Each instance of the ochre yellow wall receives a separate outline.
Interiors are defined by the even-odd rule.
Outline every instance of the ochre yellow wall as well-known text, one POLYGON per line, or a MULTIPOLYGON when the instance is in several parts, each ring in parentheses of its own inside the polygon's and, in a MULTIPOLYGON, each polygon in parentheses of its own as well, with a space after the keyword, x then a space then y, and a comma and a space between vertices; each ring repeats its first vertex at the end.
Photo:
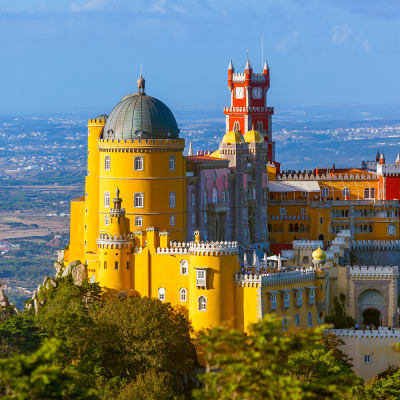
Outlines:
POLYGON ((70 242, 68 246, 68 250, 64 251, 64 255, 65 265, 72 261, 77 260, 84 262, 85 259, 84 254, 84 225, 85 199, 83 198, 79 198, 71 201, 71 207, 70 230, 70 242))

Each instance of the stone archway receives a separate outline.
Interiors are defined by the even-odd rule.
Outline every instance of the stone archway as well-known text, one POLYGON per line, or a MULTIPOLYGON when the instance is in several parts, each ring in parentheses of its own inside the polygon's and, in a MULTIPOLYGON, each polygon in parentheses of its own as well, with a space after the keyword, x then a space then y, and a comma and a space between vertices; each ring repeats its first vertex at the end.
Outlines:
POLYGON ((360 327, 366 328, 368 326, 372 326, 376 327, 381 326, 385 316, 387 321, 387 303, 385 298, 383 294, 379 291, 375 289, 367 289, 360 294, 358 298, 358 307, 359 323, 360 327))

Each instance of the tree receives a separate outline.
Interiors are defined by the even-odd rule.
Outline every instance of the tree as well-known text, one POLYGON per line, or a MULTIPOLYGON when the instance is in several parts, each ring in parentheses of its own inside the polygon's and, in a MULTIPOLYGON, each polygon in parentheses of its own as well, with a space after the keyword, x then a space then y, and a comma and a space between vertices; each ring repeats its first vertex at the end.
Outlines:
POLYGON ((172 378, 174 390, 178 393, 184 391, 185 386, 184 381, 185 375, 191 371, 195 361, 195 351, 190 337, 191 329, 190 323, 186 320, 183 314, 169 303, 163 303, 156 299, 150 298, 130 297, 125 299, 114 299, 107 302, 102 309, 92 314, 94 325, 93 337, 96 337, 98 371, 102 376, 111 379, 116 376, 131 382, 142 374, 146 374, 150 369, 154 373, 168 373, 172 378))
POLYGON ((357 379, 349 368, 345 367, 343 362, 337 361, 334 355, 334 350, 327 351, 322 342, 322 328, 311 330, 294 330, 289 333, 283 333, 281 320, 271 315, 266 315, 261 321, 250 326, 248 335, 243 334, 234 329, 214 328, 203 333, 199 339, 199 347, 205 360, 207 372, 200 378, 203 383, 203 387, 194 391, 194 399, 246 399, 251 400, 262 399, 291 400, 316 398, 321 399, 339 399, 341 394, 348 392, 353 384, 358 383, 357 379))
POLYGON ((76 387, 74 384, 74 375, 70 372, 63 371, 53 363, 57 358, 58 351, 60 346, 60 341, 53 339, 46 341, 36 352, 28 356, 22 355, 17 355, 7 359, 0 360, 0 395, 3 400, 9 400, 13 399, 24 400, 57 400, 77 398, 88 400, 95 400, 99 399, 95 391, 86 387, 76 387))
POLYGON ((34 318, 31 314, 24 312, 17 314, 12 314, 7 318, 0 322, 0 358, 6 358, 16 354, 17 353, 22 353, 26 354, 36 350, 40 347, 42 336, 35 323, 34 318))
POLYGON ((334 315, 327 315, 325 319, 326 323, 330 323, 333 324, 335 329, 342 329, 351 328, 355 326, 355 320, 350 316, 346 313, 345 306, 345 294, 340 294, 340 300, 335 296, 333 300, 334 306, 334 315))
POLYGON ((90 335, 93 324, 89 311, 101 307, 102 303, 101 298, 101 289, 98 284, 85 282, 80 286, 74 285, 71 275, 57 280, 58 284, 56 288, 42 289, 40 293, 40 300, 44 302, 36 317, 36 322, 41 331, 51 337, 57 338, 62 341, 63 367, 74 361, 79 360, 90 353, 90 348, 93 344, 90 335))
POLYGON ((176 395, 173 385, 173 379, 170 374, 163 372, 161 373, 150 370, 143 374, 139 374, 136 379, 122 388, 116 400, 167 400, 183 398, 183 396, 176 395))

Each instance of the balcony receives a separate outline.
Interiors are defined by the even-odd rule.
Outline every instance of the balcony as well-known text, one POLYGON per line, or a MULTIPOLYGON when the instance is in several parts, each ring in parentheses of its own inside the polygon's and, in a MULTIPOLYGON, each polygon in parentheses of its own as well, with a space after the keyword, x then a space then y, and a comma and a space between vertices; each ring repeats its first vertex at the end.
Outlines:
POLYGON ((228 206, 226 202, 219 202, 217 203, 208 203, 208 208, 209 212, 220 213, 228 212, 229 210, 228 206))

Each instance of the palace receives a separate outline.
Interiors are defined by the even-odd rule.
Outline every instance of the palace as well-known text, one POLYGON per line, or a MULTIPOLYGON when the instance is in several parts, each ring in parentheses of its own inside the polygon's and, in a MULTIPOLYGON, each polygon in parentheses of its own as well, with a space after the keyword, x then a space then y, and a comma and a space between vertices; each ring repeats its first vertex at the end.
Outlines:
POLYGON ((71 201, 70 243, 60 256, 65 265, 77 260, 85 264, 88 278, 110 292, 149 296, 181 306, 196 330, 225 323, 243 331, 267 313, 275 313, 282 317, 283 330, 293 326, 307 328, 323 323, 326 315, 333 312, 334 297, 344 297, 346 310, 360 327, 382 325, 393 328, 398 327, 396 262, 400 253, 399 231, 400 155, 394 164, 386 164, 383 153, 378 152, 375 161, 365 161, 360 168, 339 169, 335 167, 310 171, 283 171, 275 158, 275 144, 272 137, 272 117, 274 109, 266 104, 271 72, 266 61, 261 73, 255 73, 248 59, 244 72, 236 74, 231 61, 228 68, 228 87, 232 104, 224 108, 226 130, 218 149, 194 153, 190 145, 188 155, 184 156, 185 140, 179 137, 179 130, 173 114, 164 103, 146 94, 144 78, 140 75, 137 92, 123 97, 109 115, 102 115, 88 121, 88 164, 84 196, 71 201), (361 266, 376 264, 385 266, 361 266))

